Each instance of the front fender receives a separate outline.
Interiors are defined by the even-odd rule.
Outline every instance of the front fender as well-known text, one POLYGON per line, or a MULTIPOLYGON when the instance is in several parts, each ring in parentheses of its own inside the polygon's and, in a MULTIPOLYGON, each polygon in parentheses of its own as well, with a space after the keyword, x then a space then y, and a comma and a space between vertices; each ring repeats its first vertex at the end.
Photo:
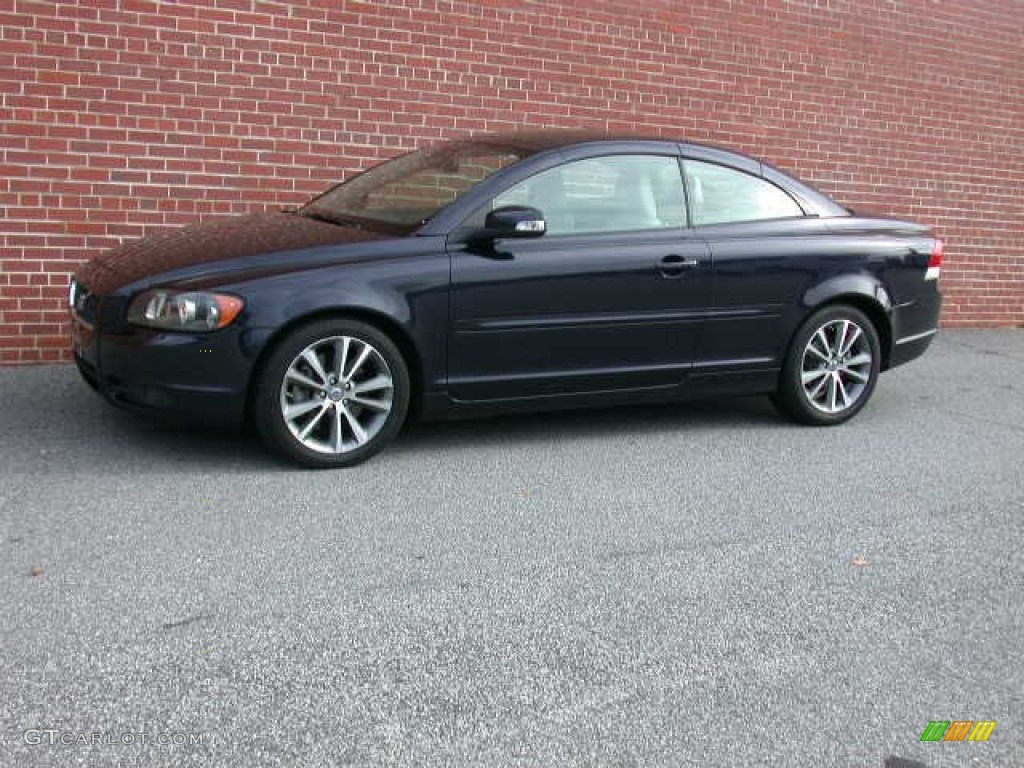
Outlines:
POLYGON ((448 257, 444 252, 429 251, 412 258, 330 266, 314 270, 286 274, 223 287, 244 297, 247 302, 243 343, 247 356, 260 358, 277 337, 304 322, 330 314, 356 315, 379 326, 399 343, 408 342, 408 356, 431 363, 432 367, 422 371, 423 382, 430 389, 443 382, 448 309, 448 285, 450 277, 448 257))

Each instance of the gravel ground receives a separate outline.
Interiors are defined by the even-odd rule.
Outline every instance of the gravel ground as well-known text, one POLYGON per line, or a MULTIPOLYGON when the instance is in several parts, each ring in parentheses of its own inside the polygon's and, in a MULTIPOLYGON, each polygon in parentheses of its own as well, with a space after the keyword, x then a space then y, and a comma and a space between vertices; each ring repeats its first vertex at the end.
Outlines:
POLYGON ((351 471, 309 472, 282 465, 252 438, 181 429, 122 413, 100 401, 67 365, 0 371, 0 766, 689 766, 880 766, 892 755, 926 766, 1024 766, 1024 487, 1024 332, 947 330, 923 359, 884 375, 872 402, 852 423, 836 429, 807 429, 785 423, 761 398, 416 426, 380 457, 351 471), (929 720, 997 720, 988 743, 920 743, 929 720))

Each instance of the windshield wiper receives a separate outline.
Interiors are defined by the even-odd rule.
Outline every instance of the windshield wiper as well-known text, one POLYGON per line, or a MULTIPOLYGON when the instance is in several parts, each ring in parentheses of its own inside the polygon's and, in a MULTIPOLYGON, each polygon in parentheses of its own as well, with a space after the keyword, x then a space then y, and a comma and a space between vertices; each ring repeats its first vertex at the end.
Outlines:
POLYGON ((300 215, 317 220, 341 226, 345 226, 360 229, 366 229, 362 222, 356 218, 340 215, 332 214, 303 208, 296 212, 300 215))

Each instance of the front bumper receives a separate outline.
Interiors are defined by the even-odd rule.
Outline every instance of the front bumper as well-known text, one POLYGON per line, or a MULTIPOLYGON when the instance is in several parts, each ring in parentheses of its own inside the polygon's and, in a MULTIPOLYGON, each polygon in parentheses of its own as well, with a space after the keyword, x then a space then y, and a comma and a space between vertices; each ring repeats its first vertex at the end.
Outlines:
POLYGON ((71 325, 74 358, 83 379, 111 403, 128 408, 166 414, 191 422, 232 427, 240 425, 244 418, 248 384, 253 365, 252 356, 244 353, 240 331, 232 328, 205 334, 169 333, 131 327, 120 328, 116 333, 101 331, 74 312, 71 325))

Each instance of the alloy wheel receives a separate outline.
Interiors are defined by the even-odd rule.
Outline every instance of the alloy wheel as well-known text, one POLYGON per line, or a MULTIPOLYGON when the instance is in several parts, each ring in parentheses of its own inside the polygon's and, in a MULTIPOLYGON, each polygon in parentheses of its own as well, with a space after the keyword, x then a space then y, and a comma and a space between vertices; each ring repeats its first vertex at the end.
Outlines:
POLYGON ((810 336, 803 351, 800 378, 807 401, 816 409, 827 414, 838 414, 854 406, 867 390, 871 379, 873 359, 871 345, 867 335, 857 323, 845 318, 837 318, 824 323, 810 336))
POLYGON ((379 434, 387 422, 393 406, 394 384, 392 373, 382 353, 366 340, 344 335, 317 340, 301 351, 287 367, 280 389, 280 409, 284 421, 294 438, 309 450, 324 454, 345 454, 364 447, 379 434))

